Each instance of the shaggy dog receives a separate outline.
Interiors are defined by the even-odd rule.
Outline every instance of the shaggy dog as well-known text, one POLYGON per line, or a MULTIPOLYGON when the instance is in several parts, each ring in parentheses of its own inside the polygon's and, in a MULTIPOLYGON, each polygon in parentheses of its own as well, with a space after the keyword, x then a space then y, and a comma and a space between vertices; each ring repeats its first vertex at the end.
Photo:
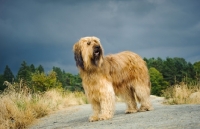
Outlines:
POLYGON ((127 105, 127 109, 124 113, 133 113, 139 111, 148 111, 153 109, 150 102, 150 91, 151 87, 150 80, 147 67, 145 61, 138 55, 134 53, 129 51, 125 51, 117 54, 109 55, 104 57, 103 47, 102 46, 99 39, 96 37, 85 37, 80 39, 77 43, 75 43, 73 47, 75 62, 76 60, 76 66, 78 67, 80 75, 82 79, 82 84, 89 102, 91 103, 93 111, 93 115, 90 116, 89 121, 105 120, 113 117, 114 111, 115 99, 115 95, 119 95, 123 97, 127 105), (136 98, 141 105, 139 109, 137 107, 136 98))

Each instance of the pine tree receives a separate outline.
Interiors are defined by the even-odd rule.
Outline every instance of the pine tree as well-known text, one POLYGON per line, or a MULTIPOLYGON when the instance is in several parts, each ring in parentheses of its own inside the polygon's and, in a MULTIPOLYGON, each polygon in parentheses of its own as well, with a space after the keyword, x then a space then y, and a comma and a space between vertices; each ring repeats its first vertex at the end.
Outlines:
POLYGON ((0 90, 2 91, 7 87, 4 85, 3 84, 5 80, 3 76, 4 75, 0 75, 0 90))
POLYGON ((163 69, 163 61, 159 56, 157 59, 153 58, 150 58, 149 60, 146 58, 143 59, 147 62, 148 69, 149 68, 154 67, 155 68, 159 71, 161 72, 163 69))
POLYGON ((195 72, 195 77, 197 81, 200 81, 200 61, 196 62, 193 64, 193 65, 195 72))
POLYGON ((14 80, 14 76, 11 70, 7 64, 4 71, 3 77, 5 80, 6 81, 10 82, 11 84, 14 80))
POLYGON ((64 84, 63 75, 63 74, 60 68, 58 67, 53 66, 53 71, 56 72, 56 76, 58 81, 62 83, 62 85, 64 85, 63 82, 64 84))
POLYGON ((44 73, 44 69, 42 65, 39 65, 37 69, 38 72, 40 73, 44 73))
POLYGON ((22 79, 25 81, 26 81, 26 82, 31 80, 31 73, 30 68, 25 61, 23 61, 17 75, 18 82, 21 78, 22 79))
POLYGON ((32 63, 30 66, 30 70, 33 74, 36 70, 35 67, 32 63))

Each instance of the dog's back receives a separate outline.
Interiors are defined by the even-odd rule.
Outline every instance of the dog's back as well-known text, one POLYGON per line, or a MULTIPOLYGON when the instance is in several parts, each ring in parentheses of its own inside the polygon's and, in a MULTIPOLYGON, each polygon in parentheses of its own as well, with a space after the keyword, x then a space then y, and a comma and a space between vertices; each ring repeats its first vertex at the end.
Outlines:
POLYGON ((116 93, 118 93, 122 90, 119 89, 129 86, 138 85, 141 85, 149 87, 149 81, 150 83, 148 71, 146 64, 146 63, 140 56, 135 53, 129 51, 125 51, 116 54, 112 54, 105 57, 105 61, 109 63, 110 69, 109 73, 112 79, 113 85, 116 93))

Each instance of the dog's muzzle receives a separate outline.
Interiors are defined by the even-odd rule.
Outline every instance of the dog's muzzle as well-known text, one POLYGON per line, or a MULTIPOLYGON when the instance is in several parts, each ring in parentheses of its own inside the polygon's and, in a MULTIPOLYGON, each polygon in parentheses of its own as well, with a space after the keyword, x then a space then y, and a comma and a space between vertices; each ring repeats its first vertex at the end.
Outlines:
POLYGON ((93 53, 95 57, 98 57, 99 56, 101 51, 100 46, 95 46, 94 48, 94 52, 93 53))

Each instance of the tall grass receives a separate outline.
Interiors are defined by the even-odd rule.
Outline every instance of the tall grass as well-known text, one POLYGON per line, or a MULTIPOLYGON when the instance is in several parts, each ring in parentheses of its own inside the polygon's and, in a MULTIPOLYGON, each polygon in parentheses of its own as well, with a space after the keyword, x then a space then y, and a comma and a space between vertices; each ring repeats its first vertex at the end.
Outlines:
POLYGON ((50 113, 59 109, 74 105, 78 105, 82 104, 87 103, 85 96, 82 92, 75 92, 65 91, 57 89, 52 89, 43 93, 31 93, 30 89, 29 89, 25 86, 22 87, 17 84, 13 85, 9 84, 11 83, 5 82, 8 87, 4 92, 0 94, 0 129, 21 129, 25 128, 29 125, 36 119, 44 116, 50 113))
POLYGON ((164 91, 163 90, 163 95, 166 99, 166 104, 200 104, 200 83, 190 84, 181 83, 179 84, 178 84, 174 86, 172 86, 168 88, 164 91))

